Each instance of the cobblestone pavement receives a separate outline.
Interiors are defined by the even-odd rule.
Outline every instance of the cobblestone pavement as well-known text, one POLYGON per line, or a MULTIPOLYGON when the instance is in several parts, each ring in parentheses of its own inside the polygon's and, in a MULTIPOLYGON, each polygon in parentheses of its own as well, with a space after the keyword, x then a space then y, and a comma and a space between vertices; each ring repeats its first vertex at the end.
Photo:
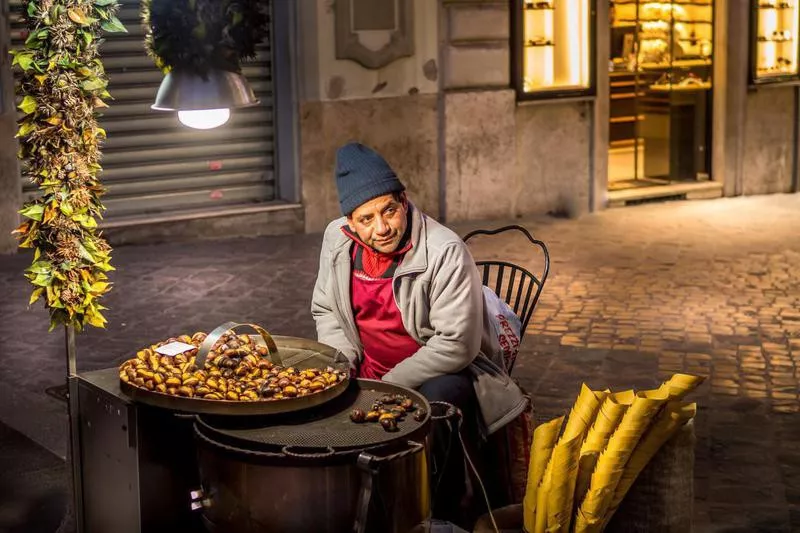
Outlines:
MULTIPOLYGON (((535 397, 538 418, 546 420, 567 410, 584 381, 593 388, 653 387, 676 370, 708 375, 706 383, 691 397, 698 402, 695 518, 698 531, 800 531, 800 403, 797 398, 800 357, 800 194, 659 204, 607 211, 575 220, 536 218, 522 223, 548 244, 552 260, 551 273, 524 342, 514 374, 535 397)), ((109 330, 92 330, 78 336, 80 369, 87 370, 116 365, 143 344, 179 333, 211 328, 227 320, 254 321, 281 335, 314 336, 313 322, 308 312, 321 236, 311 235, 121 248, 115 251, 114 292, 107 298, 109 330)), ((58 332, 47 334, 46 313, 39 308, 27 309, 29 289, 22 275, 28 256, 0 258, 0 361, 0 419, 51 449, 63 452, 65 432, 64 405, 42 393, 45 388, 64 382, 63 336, 58 332)), ((499 257, 533 267, 538 263, 518 237, 482 237, 473 247, 476 258, 499 257)), ((502 222, 456 226, 461 235, 476 226, 495 227, 502 222)))

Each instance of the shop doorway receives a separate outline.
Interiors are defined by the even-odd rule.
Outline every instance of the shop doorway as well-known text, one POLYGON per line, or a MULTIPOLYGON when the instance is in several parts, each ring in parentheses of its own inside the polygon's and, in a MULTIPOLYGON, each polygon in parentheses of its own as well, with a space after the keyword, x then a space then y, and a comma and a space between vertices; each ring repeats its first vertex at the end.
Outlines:
POLYGON ((632 198, 638 190, 647 197, 672 196, 674 190, 708 181, 711 177, 711 115, 714 20, 713 0, 611 0, 609 9, 610 27, 610 59, 609 63, 610 101, 608 180, 609 197, 619 191, 632 198))

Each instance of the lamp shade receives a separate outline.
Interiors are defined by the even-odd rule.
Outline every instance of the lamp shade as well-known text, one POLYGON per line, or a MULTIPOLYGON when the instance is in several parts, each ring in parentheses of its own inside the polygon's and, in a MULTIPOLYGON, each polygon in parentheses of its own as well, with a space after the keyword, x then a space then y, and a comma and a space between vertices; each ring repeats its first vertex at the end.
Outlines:
POLYGON ((246 107, 258 105, 258 101, 246 79, 243 75, 228 71, 220 70, 211 70, 206 79, 192 72, 173 70, 166 75, 159 88, 155 102, 150 108, 161 111, 180 111, 246 107))

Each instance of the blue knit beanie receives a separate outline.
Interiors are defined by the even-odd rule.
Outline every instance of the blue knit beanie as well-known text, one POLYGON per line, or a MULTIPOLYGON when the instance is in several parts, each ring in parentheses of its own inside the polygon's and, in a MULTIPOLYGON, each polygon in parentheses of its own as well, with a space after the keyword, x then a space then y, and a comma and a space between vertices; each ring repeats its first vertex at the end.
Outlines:
POLYGON ((370 148, 359 143, 349 143, 338 150, 336 158, 336 182, 342 214, 348 216, 358 207, 368 201, 383 195, 404 191, 405 188, 387 162, 376 152, 370 148))

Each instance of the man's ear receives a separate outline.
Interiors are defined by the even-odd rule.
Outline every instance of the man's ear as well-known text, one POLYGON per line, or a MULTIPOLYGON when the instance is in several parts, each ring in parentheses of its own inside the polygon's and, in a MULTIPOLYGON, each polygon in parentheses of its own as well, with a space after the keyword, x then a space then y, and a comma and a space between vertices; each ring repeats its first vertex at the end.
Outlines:
POLYGON ((348 226, 351 231, 355 233, 356 232, 354 222, 351 214, 346 216, 346 221, 348 226))
POLYGON ((407 195, 405 191, 400 192, 400 199, 401 203, 406 210, 408 207, 408 200, 407 195))

